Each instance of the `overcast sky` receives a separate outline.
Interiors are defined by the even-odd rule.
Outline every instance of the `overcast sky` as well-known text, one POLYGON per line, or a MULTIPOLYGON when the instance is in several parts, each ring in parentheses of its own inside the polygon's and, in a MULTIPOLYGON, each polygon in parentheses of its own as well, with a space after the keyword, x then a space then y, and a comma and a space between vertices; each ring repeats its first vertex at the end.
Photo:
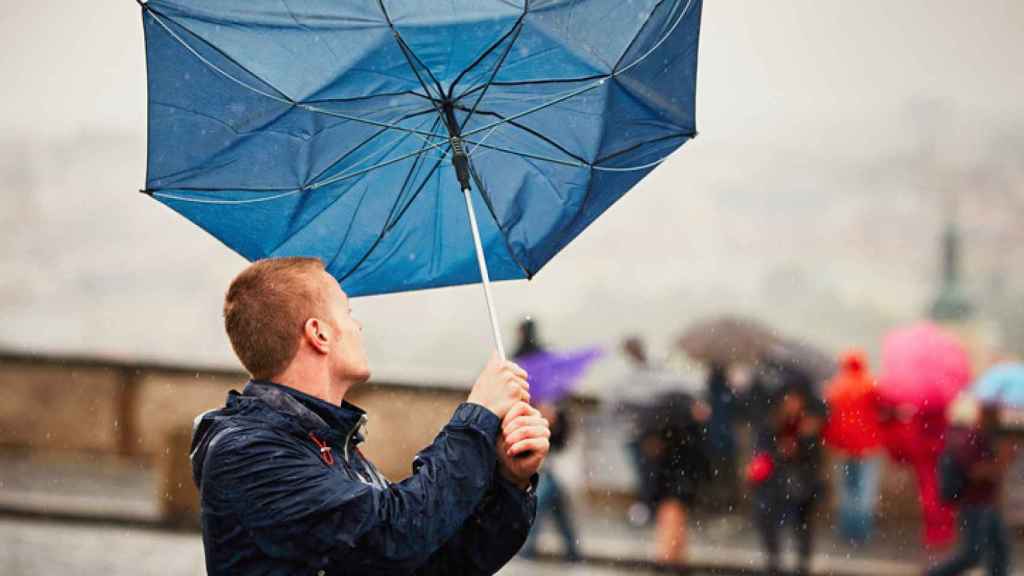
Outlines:
MULTIPOLYGON (((936 199, 944 189, 968 186, 979 166, 1004 165, 1021 156, 1024 91, 1024 3, 1012 0, 955 1, 923 0, 792 0, 781 2, 711 0, 704 7, 698 83, 698 136, 627 195, 531 281, 500 285, 495 294, 507 336, 518 318, 530 313, 540 320, 546 340, 554 346, 613 345, 623 333, 641 333, 661 347, 690 321, 727 309, 752 313, 832 350, 849 343, 871 347, 888 325, 916 318, 934 291, 936 237, 942 215, 936 199)), ((0 260, 0 347, 234 366, 220 323, 219 307, 226 284, 245 265, 239 257, 171 211, 134 191, 145 184, 145 66, 139 8, 129 0, 11 2, 0 13, 4 107, 0 108, 0 260)), ((371 359, 385 373, 463 375, 477 366, 487 354, 489 333, 480 289, 468 287, 357 300, 354 308, 365 325, 371 359)), ((992 251, 982 240, 968 250, 992 251)))

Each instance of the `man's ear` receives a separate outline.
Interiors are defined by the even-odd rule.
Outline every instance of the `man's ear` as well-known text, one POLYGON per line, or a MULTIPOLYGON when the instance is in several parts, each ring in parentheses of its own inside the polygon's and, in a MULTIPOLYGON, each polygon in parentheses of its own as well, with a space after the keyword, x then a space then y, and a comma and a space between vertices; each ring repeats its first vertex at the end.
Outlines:
POLYGON ((316 318, 310 318, 305 322, 303 335, 305 339, 313 349, 323 354, 329 353, 329 339, 327 331, 329 328, 322 322, 316 318))

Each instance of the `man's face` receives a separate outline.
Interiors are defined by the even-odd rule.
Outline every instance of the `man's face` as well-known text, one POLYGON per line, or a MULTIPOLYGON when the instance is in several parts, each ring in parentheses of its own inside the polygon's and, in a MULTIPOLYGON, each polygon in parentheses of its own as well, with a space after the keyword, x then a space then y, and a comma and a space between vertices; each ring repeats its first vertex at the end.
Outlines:
POLYGON ((799 417, 802 413, 804 409, 804 399, 798 394, 790 392, 784 395, 781 405, 781 413, 784 419, 789 419, 799 417))
POLYGON ((1001 411, 998 405, 984 405, 980 408, 979 417, 979 423, 982 429, 988 432, 999 430, 1000 425, 1001 411))
POLYGON ((349 299, 335 279, 325 271, 320 271, 327 293, 326 301, 328 318, 334 336, 330 350, 332 371, 334 377, 339 380, 363 382, 369 378, 370 371, 362 337, 362 325, 352 317, 349 299))

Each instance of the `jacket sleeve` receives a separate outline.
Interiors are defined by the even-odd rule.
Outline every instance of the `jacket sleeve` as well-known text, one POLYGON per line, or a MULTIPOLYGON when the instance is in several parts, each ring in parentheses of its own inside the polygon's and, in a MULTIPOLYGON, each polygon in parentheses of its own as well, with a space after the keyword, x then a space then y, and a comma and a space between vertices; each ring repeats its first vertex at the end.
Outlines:
POLYGON ((495 442, 500 420, 483 406, 463 403, 432 444, 418 454, 412 476, 383 490, 348 478, 322 463, 316 451, 286 436, 262 430, 245 431, 224 439, 208 473, 203 490, 215 489, 212 498, 237 502, 243 530, 248 532, 262 552, 273 558, 309 564, 312 569, 342 570, 347 574, 408 574, 426 562, 441 546, 454 536, 478 506, 490 486, 496 465, 495 442))
POLYGON ((531 491, 527 493, 507 481, 496 473, 486 495, 455 536, 433 555, 425 566, 416 573, 422 576, 490 576, 499 570, 518 553, 528 535, 536 514, 536 499, 534 492, 537 481, 536 474, 531 481, 531 491))

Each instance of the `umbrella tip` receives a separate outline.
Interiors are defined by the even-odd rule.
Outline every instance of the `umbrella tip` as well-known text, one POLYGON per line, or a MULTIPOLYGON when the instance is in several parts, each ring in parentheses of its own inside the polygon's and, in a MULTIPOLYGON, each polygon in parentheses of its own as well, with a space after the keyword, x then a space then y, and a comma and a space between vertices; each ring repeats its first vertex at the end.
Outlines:
POLYGON ((148 189, 139 189, 138 192, 145 195, 152 197, 153 195, 153 191, 148 189))

